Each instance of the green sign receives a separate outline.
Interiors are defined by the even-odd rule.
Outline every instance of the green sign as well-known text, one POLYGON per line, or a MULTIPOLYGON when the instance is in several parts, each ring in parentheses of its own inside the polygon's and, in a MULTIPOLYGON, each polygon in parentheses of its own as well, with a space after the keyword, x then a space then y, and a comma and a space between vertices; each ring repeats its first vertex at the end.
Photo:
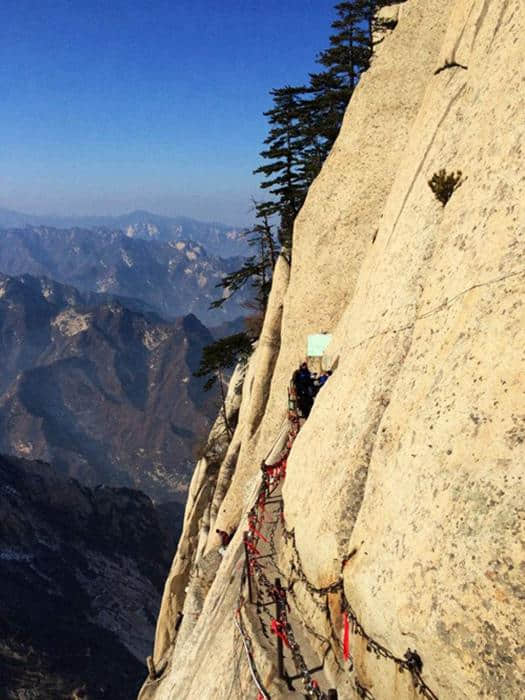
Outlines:
POLYGON ((327 347, 332 339, 332 334, 323 333, 321 334, 314 334, 308 336, 308 346, 307 357, 322 357, 327 347))

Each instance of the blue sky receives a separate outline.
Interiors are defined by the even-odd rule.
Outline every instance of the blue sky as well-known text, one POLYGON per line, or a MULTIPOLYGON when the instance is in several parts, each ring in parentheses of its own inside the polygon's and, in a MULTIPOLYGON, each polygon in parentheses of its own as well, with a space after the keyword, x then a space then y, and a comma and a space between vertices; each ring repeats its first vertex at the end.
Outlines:
POLYGON ((2 0, 0 7, 0 84, 2 103, 0 114, 0 206, 32 213, 83 214, 116 214, 138 208, 242 224, 249 220, 249 197, 257 194, 257 181, 251 172, 256 166, 267 128, 262 112, 270 107, 269 89, 304 82, 315 65, 315 55, 327 46, 335 0, 41 0, 2 0))

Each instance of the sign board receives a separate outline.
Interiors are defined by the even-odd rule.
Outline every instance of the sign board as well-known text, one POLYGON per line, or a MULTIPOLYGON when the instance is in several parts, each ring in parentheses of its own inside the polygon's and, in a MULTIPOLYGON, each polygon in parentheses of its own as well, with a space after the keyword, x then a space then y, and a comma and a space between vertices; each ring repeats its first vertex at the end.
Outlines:
POLYGON ((327 347, 332 339, 332 334, 323 333, 321 334, 313 334, 308 336, 307 353, 307 357, 322 357, 327 347))

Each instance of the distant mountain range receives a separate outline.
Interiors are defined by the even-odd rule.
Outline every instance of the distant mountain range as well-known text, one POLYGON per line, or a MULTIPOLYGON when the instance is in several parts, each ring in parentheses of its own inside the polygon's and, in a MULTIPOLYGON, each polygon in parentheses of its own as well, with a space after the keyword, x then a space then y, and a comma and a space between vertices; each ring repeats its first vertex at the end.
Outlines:
MULTIPOLYGON (((209 254, 199 236, 203 225, 188 219, 180 231, 133 214, 123 231, 101 227, 100 221, 86 223, 97 229, 39 227, 12 217, 0 233, 0 573, 3 589, 0 604, 0 698, 124 700, 135 696, 145 673, 144 660, 151 650, 162 586, 182 527, 183 507, 197 452, 217 413, 217 393, 203 391, 204 379, 194 378, 204 346, 220 335, 242 329, 247 294, 238 294, 219 311, 209 311, 209 304, 218 296, 217 281, 241 264, 242 258, 209 254), (196 315, 211 325, 209 331, 196 315)), ((239 248, 235 235, 218 227, 205 230, 207 246, 225 253, 239 248)))
POLYGON ((180 239, 167 242, 155 239, 133 238, 119 231, 103 229, 89 230, 75 228, 65 229, 25 227, 0 230, 0 272, 10 275, 28 274, 49 277, 59 282, 74 286, 82 292, 99 292, 132 298, 141 303, 145 309, 154 310, 166 319, 172 319, 192 312, 207 326, 215 326, 247 314, 243 304, 249 298, 250 289, 242 290, 218 310, 210 310, 210 303, 221 295, 221 290, 216 287, 224 275, 241 266, 242 258, 224 258, 210 255, 200 243, 180 239))
POLYGON ((7 209, 0 208, 0 228, 25 228, 29 226, 41 226, 59 228, 76 228, 120 230, 128 237, 167 242, 184 240, 202 244, 210 254, 223 257, 229 257, 247 254, 248 248, 245 238, 241 235, 242 228, 213 222, 203 222, 182 216, 170 217, 139 210, 118 216, 80 216, 70 217, 27 214, 7 209))
POLYGON ((0 456, 0 579, 3 585, 0 600, 0 698, 8 700, 30 699, 53 700, 84 697, 93 700, 128 700, 135 697, 146 672, 145 657, 150 654, 163 584, 175 546, 171 532, 164 528, 152 503, 144 494, 124 488, 87 488, 61 474, 48 464, 0 456))
POLYGON ((139 488, 158 501, 184 500, 194 461, 193 451, 201 436, 207 433, 216 412, 214 397, 203 391, 203 381, 191 374, 198 367, 203 346, 212 342, 212 335, 192 314, 168 323, 154 315, 131 310, 118 301, 91 293, 85 296, 75 289, 45 278, 0 276, 0 452, 54 463, 61 471, 89 485, 101 483, 139 488))

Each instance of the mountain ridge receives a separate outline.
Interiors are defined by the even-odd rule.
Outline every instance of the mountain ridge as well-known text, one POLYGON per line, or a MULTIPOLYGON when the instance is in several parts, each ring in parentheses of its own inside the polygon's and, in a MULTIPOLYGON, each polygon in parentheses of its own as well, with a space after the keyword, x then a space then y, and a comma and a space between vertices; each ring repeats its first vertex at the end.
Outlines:
POLYGON ((110 230, 120 230, 128 236, 167 242, 174 240, 190 240, 203 245, 211 253, 225 257, 247 254, 248 248, 242 235, 243 227, 233 226, 214 221, 206 222, 184 216, 169 216, 138 209, 124 214, 110 216, 82 215, 70 216, 29 214, 5 208, 0 208, 0 228, 24 228, 28 226, 62 228, 104 228, 110 230))
POLYGON ((171 322, 130 310, 117 301, 98 303, 98 295, 84 296, 73 288, 27 275, 20 278, 0 275, 0 341, 4 360, 0 369, 0 451, 52 462, 65 472, 92 486, 100 482, 140 488, 159 500, 182 500, 189 480, 195 448, 201 436, 209 427, 215 410, 214 397, 203 392, 203 380, 192 377, 199 364, 202 347, 213 340, 209 331, 191 314, 171 322))
POLYGON ((172 319, 193 312, 207 325, 216 325, 247 314, 244 304, 250 297, 251 289, 242 290, 219 309, 210 309, 210 304, 220 296, 217 286, 225 275, 238 268, 242 261, 239 257, 222 258, 209 254, 203 246, 190 240, 173 240, 169 242, 130 237, 119 231, 78 229, 58 229, 51 227, 30 227, 23 229, 11 228, 0 230, 0 272, 11 275, 30 274, 34 276, 46 276, 63 284, 69 284, 84 292, 90 291, 137 299, 153 309, 164 318, 172 319))

